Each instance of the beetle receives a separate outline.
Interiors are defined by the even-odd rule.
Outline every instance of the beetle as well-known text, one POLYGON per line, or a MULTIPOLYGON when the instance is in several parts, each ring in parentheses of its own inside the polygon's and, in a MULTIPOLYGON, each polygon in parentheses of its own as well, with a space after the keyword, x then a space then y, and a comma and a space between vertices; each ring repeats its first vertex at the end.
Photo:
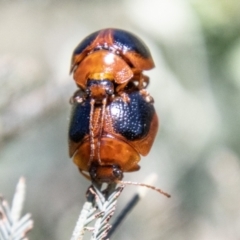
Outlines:
POLYGON ((153 99, 146 89, 149 79, 141 73, 144 70, 148 70, 154 67, 154 63, 149 50, 145 44, 137 37, 131 33, 123 30, 110 28, 95 32, 86 37, 75 49, 72 56, 71 66, 71 70, 73 77, 79 88, 70 100, 73 105, 69 129, 69 153, 73 160, 83 175, 94 182, 107 183, 117 182, 123 178, 123 172, 129 172, 136 171, 140 169, 139 163, 141 156, 146 156, 151 148, 158 130, 158 119, 153 104, 153 99))
MULTIPOLYGON (((148 85, 149 78, 143 74, 143 70, 148 70, 154 68, 154 63, 150 52, 147 46, 135 35, 127 31, 119 29, 107 28, 93 33, 86 37, 73 51, 70 72, 73 73, 73 77, 76 83, 81 89, 86 90, 89 79, 99 80, 97 81, 108 80, 114 85, 114 93, 122 93, 129 81, 133 81, 137 84, 139 91, 148 85)), ((105 89, 105 86, 100 86, 104 89, 105 89)))
POLYGON ((84 91, 81 90, 75 93, 69 129, 69 153, 82 174, 93 181, 102 183, 105 182, 110 183, 123 179, 123 172, 130 172, 139 170, 140 155, 146 156, 150 150, 155 138, 158 128, 158 119, 153 104, 153 98, 149 95, 145 89, 140 92, 134 83, 130 82, 125 89, 125 93, 130 101, 126 102, 123 96, 117 96, 110 98, 106 104, 95 104, 94 108, 91 96, 86 96, 84 91))

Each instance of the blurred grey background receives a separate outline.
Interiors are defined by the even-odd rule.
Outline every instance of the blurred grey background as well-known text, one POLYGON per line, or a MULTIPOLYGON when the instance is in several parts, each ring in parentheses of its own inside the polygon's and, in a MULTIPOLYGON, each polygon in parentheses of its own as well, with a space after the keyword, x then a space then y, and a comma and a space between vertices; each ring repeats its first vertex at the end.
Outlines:
MULTIPOLYGON (((125 180, 143 181, 144 177, 153 172, 158 173, 158 182, 154 184, 172 194, 172 198, 168 199, 152 191, 141 201, 112 238, 118 240, 142 239, 157 240, 161 239, 172 240, 233 240, 240 239, 240 123, 240 1, 236 0, 150 0, 112 0, 58 1, 54 0, 8 1, 0 1, 0 191, 10 202, 19 176, 25 176, 27 183, 27 198, 24 210, 32 213, 35 223, 34 229, 29 235, 30 239, 39 239, 62 240, 69 239, 85 199, 85 193, 90 183, 82 177, 68 156, 67 135, 70 110, 69 99, 76 88, 69 71, 71 55, 73 50, 84 37, 94 31, 108 27, 120 28, 134 32, 149 46, 157 67, 146 73, 151 79, 149 91, 155 99, 156 110, 161 120, 161 127, 151 153, 141 161, 141 171, 125 175, 125 180)), ((117 212, 121 210, 137 189, 129 186, 124 191, 119 201, 117 212)))

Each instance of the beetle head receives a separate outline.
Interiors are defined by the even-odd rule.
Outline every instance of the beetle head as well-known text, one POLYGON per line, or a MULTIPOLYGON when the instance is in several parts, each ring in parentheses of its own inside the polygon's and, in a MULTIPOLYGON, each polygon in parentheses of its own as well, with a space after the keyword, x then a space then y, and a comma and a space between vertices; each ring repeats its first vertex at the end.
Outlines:
POLYGON ((109 79, 98 80, 98 79, 90 77, 92 78, 88 79, 86 88, 85 93, 86 91, 87 95, 94 99, 96 103, 102 103, 103 99, 105 99, 108 97, 113 95, 114 91, 114 86, 113 82, 109 79))
POLYGON ((92 163, 90 167, 90 168, 89 172, 92 180, 101 183, 109 183, 121 180, 123 177, 123 173, 119 166, 117 165, 108 165, 102 166, 98 164, 94 163, 92 163))

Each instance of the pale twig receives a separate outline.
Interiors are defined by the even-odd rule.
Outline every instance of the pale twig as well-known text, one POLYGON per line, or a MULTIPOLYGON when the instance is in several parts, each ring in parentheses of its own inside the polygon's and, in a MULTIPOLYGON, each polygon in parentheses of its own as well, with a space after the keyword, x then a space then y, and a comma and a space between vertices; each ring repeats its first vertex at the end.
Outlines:
POLYGON ((8 204, 6 200, 2 197, 0 199, 0 240, 10 240, 8 239, 16 240, 20 240, 27 239, 26 237, 26 233, 30 230, 31 230, 33 226, 33 222, 30 214, 27 214, 21 218, 20 218, 25 197, 25 182, 24 178, 20 178, 19 182, 17 185, 12 204, 12 208, 10 209, 8 204))
POLYGON ((97 189, 95 189, 95 190, 101 198, 96 198, 96 204, 102 213, 98 219, 96 221, 94 229, 91 240, 99 240, 104 239, 107 235, 111 227, 109 223, 110 218, 111 218, 115 211, 115 207, 117 203, 117 199, 121 193, 124 187, 125 186, 121 186, 115 189, 116 185, 117 184, 111 185, 113 184, 109 184, 107 189, 108 191, 106 195, 104 195, 97 189))
POLYGON ((21 177, 17 185, 13 199, 12 203, 11 214, 12 217, 14 222, 17 222, 19 220, 22 210, 25 197, 26 189, 25 179, 22 177, 21 177))
POLYGON ((95 213, 96 209, 97 208, 94 208, 92 203, 91 201, 87 201, 84 205, 81 212, 79 216, 79 218, 76 225, 72 235, 71 240, 79 240, 83 239, 83 236, 86 229, 86 227, 89 223, 95 219, 96 218, 92 215, 95 213))
POLYGON ((155 182, 157 178, 156 174, 152 174, 143 182, 149 183, 149 184, 144 184, 132 182, 121 182, 124 183, 118 187, 116 187, 116 183, 112 183, 108 184, 106 188, 102 190, 102 184, 93 183, 89 188, 87 192, 87 200, 83 207, 78 220, 72 236, 71 240, 82 240, 84 236, 85 230, 91 231, 92 235, 91 240, 99 240, 108 239, 113 233, 127 215, 134 207, 139 201, 139 200, 145 196, 148 189, 150 188, 169 197, 170 195, 157 188, 156 188, 151 185, 155 182), (122 191, 125 185, 129 184, 133 185, 137 185, 141 187, 138 188, 138 193, 134 195, 130 202, 129 202, 120 215, 116 220, 112 227, 109 223, 110 219, 114 213, 118 198, 122 191), (88 226, 91 222, 92 226, 88 226), (96 224, 92 223, 94 220, 96 224))
POLYGON ((122 191, 124 187, 122 186, 116 188, 116 184, 108 184, 104 190, 101 191, 102 185, 97 184, 93 183, 89 188, 87 192, 87 200, 84 205, 72 235, 71 240, 82 240, 84 236, 85 230, 88 230, 92 232, 91 240, 99 240, 104 239, 108 232, 111 226, 108 222, 112 216, 115 210, 115 207, 117 203, 117 199, 122 191), (95 220, 95 224, 92 227, 87 225, 91 223, 95 220))

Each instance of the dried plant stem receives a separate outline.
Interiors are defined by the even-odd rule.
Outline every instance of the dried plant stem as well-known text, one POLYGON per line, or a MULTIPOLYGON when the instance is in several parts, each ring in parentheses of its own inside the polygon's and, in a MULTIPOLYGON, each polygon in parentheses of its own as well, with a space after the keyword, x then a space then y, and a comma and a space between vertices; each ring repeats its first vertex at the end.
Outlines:
MULTIPOLYGON (((137 192, 129 202, 120 215, 116 219, 112 226, 108 223, 110 219, 114 213, 118 198, 122 191, 125 185, 129 183, 129 182, 122 182, 123 184, 117 187, 116 183, 107 184, 106 188, 102 190, 102 184, 92 183, 87 192, 87 200, 83 207, 78 220, 72 236, 71 240, 83 240, 85 230, 88 230, 92 232, 91 240, 100 240, 109 239, 109 238, 127 215, 146 194, 147 190, 146 188, 139 187, 137 192), (87 226, 94 221, 96 222, 91 226, 87 226)), ((134 182, 130 182, 132 186, 133 185, 144 186, 152 189, 169 197, 170 195, 167 194, 158 189, 147 184, 137 184, 134 182)), ((147 183, 152 184, 155 182, 157 177, 156 174, 151 174, 146 180, 147 183)))
POLYGON ((116 184, 108 184, 106 188, 102 190, 102 185, 94 183, 89 188, 87 192, 87 200, 84 205, 72 235, 71 240, 81 240, 84 236, 85 230, 89 230, 92 231, 92 235, 91 240, 101 240, 105 238, 111 226, 110 227, 109 221, 115 211, 115 207, 117 203, 117 199, 125 186, 116 187, 116 184), (87 225, 93 222, 94 220, 95 222, 94 226, 90 227, 87 225))
POLYGON ((84 205, 81 212, 78 220, 72 235, 71 240, 79 240, 83 239, 84 233, 86 228, 85 228, 92 216, 96 210, 96 208, 94 208, 92 202, 87 201, 84 205))
POLYGON ((109 232, 108 233, 107 238, 110 238, 116 230, 126 217, 133 209, 136 206, 140 199, 141 199, 139 194, 137 192, 128 203, 126 206, 115 220, 109 232))
POLYGON ((33 221, 31 219, 31 215, 27 214, 21 218, 20 218, 25 197, 25 182, 24 178, 20 178, 19 182, 17 185, 13 200, 11 210, 6 200, 2 197, 0 199, 0 240, 21 240, 26 239, 24 240, 28 239, 25 237, 27 232, 32 229, 33 225, 33 221))
POLYGON ((109 184, 106 190, 104 196, 96 187, 95 191, 99 194, 97 195, 102 197, 96 199, 96 204, 101 212, 101 213, 97 220, 96 221, 94 229, 91 240, 99 240, 104 239, 107 235, 111 227, 112 226, 108 223, 110 219, 114 213, 116 204, 117 204, 117 199, 122 191, 124 187, 122 186, 116 188, 116 184, 109 184))

